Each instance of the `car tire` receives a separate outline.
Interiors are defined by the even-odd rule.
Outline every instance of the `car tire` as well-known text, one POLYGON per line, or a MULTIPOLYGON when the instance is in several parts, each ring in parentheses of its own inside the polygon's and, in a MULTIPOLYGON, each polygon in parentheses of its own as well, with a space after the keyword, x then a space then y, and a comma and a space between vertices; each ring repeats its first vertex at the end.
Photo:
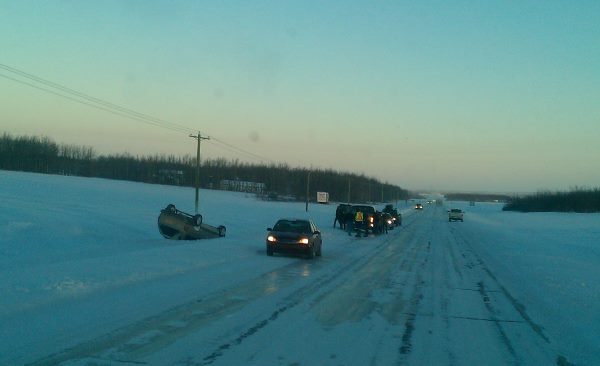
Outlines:
POLYGON ((273 250, 271 248, 267 247, 266 250, 267 257, 268 256, 273 256, 273 250))
POLYGON ((192 217, 193 222, 194 226, 201 226, 203 219, 201 214, 197 214, 192 217))
POLYGON ((316 256, 321 257, 322 255, 322 245, 319 245, 319 248, 317 252, 316 251, 316 256))
POLYGON ((316 254, 314 246, 311 246, 308 251, 307 253, 307 257, 308 259, 312 259, 314 258, 316 254))

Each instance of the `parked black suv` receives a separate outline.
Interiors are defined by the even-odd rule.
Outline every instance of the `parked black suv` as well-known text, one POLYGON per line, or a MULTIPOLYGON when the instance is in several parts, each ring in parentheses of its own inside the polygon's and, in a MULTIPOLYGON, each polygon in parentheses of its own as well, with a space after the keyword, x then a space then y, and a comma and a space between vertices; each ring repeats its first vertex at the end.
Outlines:
POLYGON ((357 235, 363 234, 366 236, 369 232, 373 233, 374 228, 375 214, 376 210, 372 206, 364 205, 353 205, 351 211, 355 219, 354 222, 354 230, 357 231, 357 235), (362 213, 362 221, 357 221, 358 215, 357 216, 358 211, 362 213))
POLYGON ((383 210, 382 211, 382 212, 390 214, 392 218, 393 222, 393 226, 401 226, 402 224, 402 216, 395 207, 394 209, 392 204, 387 204, 383 210))

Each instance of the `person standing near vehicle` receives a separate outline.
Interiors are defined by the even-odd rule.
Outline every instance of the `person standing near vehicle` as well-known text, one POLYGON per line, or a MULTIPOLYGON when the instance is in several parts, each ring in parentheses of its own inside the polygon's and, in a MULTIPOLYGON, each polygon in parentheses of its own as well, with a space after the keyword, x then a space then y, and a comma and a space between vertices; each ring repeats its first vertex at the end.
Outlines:
POLYGON ((388 220, 391 220, 391 215, 387 213, 382 213, 381 218, 382 230, 382 234, 388 234, 388 220))
POLYGON ((359 237, 362 231, 364 230, 366 237, 366 231, 363 212, 359 210, 357 210, 354 216, 354 225, 357 229, 357 233, 356 237, 359 237))
POLYGON ((350 210, 348 210, 344 215, 345 227, 347 231, 349 237, 352 233, 354 229, 354 216, 350 210))
POLYGON ((341 229, 346 230, 347 220, 347 214, 349 210, 349 209, 348 205, 341 204, 336 208, 336 212, 334 222, 334 229, 336 226, 336 222, 339 223, 341 229))
POLYGON ((383 223, 382 217, 382 213, 378 211, 376 211, 373 217, 373 232, 376 234, 381 234, 383 231, 382 223, 383 223))

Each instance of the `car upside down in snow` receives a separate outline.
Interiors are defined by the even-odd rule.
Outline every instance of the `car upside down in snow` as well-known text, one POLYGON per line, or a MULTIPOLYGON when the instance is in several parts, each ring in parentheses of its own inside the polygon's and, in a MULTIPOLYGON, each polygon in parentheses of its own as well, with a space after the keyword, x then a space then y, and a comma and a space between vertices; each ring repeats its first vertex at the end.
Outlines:
POLYGON ((225 236, 226 230, 225 226, 221 225, 216 227, 203 223, 202 215, 198 214, 192 215, 179 210, 173 204, 169 204, 165 209, 162 209, 158 219, 158 225, 159 231, 164 238, 175 240, 192 240, 213 238, 225 236))

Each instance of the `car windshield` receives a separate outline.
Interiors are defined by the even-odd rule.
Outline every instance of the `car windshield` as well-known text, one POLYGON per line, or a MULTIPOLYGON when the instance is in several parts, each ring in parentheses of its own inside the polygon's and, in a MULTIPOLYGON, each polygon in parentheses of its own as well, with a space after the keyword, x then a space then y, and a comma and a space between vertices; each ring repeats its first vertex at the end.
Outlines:
POLYGON ((294 220, 293 221, 289 220, 281 220, 276 223, 273 229, 275 231, 283 232, 306 233, 310 233, 311 231, 310 227, 310 223, 306 221, 294 220))

